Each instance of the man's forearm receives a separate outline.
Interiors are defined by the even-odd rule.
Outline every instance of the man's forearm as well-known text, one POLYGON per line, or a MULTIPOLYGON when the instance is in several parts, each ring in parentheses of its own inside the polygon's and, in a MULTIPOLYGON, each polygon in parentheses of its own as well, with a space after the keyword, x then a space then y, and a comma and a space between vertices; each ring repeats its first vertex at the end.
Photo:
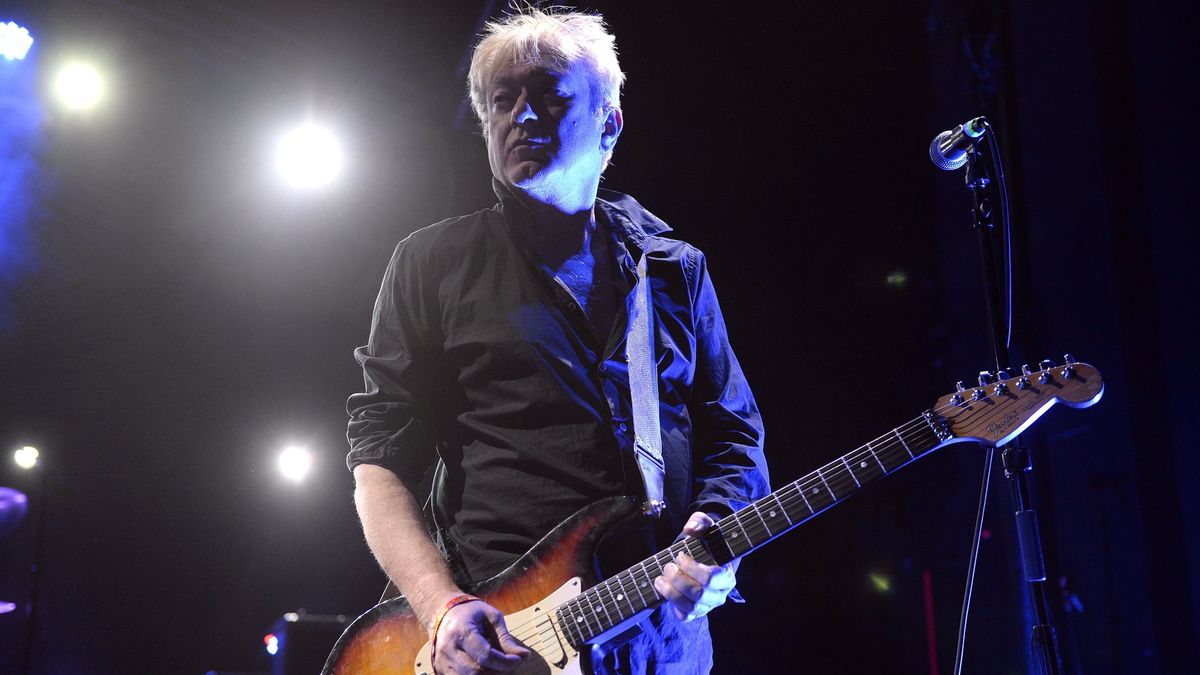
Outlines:
POLYGON ((423 624, 427 626, 449 597, 460 592, 440 554, 429 538, 420 508, 412 492, 388 469, 372 465, 360 465, 354 468, 356 506, 369 547, 385 572, 401 591, 423 624))

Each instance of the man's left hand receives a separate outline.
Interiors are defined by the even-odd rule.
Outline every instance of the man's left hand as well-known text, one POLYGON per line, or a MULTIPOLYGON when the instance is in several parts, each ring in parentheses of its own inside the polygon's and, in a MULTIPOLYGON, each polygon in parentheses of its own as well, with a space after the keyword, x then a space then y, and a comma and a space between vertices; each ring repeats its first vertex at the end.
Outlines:
MULTIPOLYGON (((676 556, 675 561, 664 566, 663 575, 653 580, 656 591, 671 604, 677 618, 682 621, 688 621, 705 615, 714 608, 723 604, 735 585, 736 561, 722 566, 710 566, 698 562, 684 552, 676 556)), ((682 531, 687 537, 696 537, 711 528, 715 521, 702 511, 691 514, 682 531)))

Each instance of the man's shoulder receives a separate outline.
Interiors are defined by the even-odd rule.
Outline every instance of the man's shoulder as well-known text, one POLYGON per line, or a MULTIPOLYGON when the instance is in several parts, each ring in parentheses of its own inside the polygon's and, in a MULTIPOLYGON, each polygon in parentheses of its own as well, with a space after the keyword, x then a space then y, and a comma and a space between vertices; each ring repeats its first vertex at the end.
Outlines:
POLYGON ((699 265, 704 255, 695 246, 674 236, 673 228, 630 195, 610 190, 600 190, 598 197, 600 203, 616 226, 620 228, 621 234, 649 253, 652 258, 666 259, 680 262, 690 270, 699 265))
POLYGON ((415 256, 427 259, 433 257, 437 258, 454 257, 462 254, 465 250, 479 245, 495 217, 495 207, 490 207, 468 214, 449 218, 421 228, 412 232, 399 243, 397 251, 409 256, 415 256))

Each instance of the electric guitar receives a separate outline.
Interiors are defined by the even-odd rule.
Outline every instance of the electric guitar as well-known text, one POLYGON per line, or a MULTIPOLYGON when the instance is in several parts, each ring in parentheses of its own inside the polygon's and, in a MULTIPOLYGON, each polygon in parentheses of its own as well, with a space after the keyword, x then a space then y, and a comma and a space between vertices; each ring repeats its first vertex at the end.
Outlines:
MULTIPOLYGON (((685 552, 705 564, 725 564, 756 549, 852 495, 867 485, 948 444, 969 441, 1001 446, 1024 430, 1057 402, 1081 409, 1098 402, 1104 390, 1101 375, 1094 367, 1068 358, 1061 367, 1044 360, 1036 372, 1025 366, 1019 376, 997 373, 993 382, 983 376, 979 387, 965 388, 961 384, 918 417, 720 520, 701 537, 684 540, 603 581, 596 578, 592 555, 607 532, 640 513, 636 502, 624 497, 609 498, 589 505, 556 527, 507 570, 469 590, 503 612, 509 631, 533 652, 518 671, 524 674, 573 674, 587 672, 591 644, 601 644, 628 629, 662 602, 651 582, 678 553, 685 552)), ((336 643, 322 671, 323 675, 433 675, 427 631, 401 596, 377 604, 353 622, 336 643)))

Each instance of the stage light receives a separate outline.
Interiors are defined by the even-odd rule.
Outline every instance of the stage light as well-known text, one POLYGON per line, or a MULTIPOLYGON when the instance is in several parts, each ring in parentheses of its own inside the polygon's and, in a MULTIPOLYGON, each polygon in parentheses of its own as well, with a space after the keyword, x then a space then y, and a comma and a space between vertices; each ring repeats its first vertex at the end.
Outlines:
POLYGON ((264 643, 268 654, 273 656, 277 654, 279 646, 279 641, 276 635, 272 634, 267 634, 264 638, 264 643))
POLYGON ((310 451, 298 446, 289 446, 279 454, 278 467, 286 479, 299 483, 304 480, 312 466, 313 459, 310 451))
POLYGON ((60 101, 69 108, 82 111, 95 107, 103 98, 105 87, 103 78, 98 70, 93 66, 83 63, 72 63, 63 67, 59 72, 55 80, 54 89, 60 101))
POLYGON ((27 470, 32 469, 38 464, 39 452, 37 449, 31 446, 25 446, 14 451, 14 459, 17 465, 22 468, 27 470))
POLYGON ((341 173, 343 162, 342 150, 337 139, 329 129, 310 123, 298 127, 284 134, 278 141, 275 158, 276 165, 286 183, 293 187, 303 189, 314 189, 324 187, 333 182, 341 173))
POLYGON ((22 60, 27 54, 34 41, 27 29, 11 22, 0 23, 0 56, 9 61, 22 60))

